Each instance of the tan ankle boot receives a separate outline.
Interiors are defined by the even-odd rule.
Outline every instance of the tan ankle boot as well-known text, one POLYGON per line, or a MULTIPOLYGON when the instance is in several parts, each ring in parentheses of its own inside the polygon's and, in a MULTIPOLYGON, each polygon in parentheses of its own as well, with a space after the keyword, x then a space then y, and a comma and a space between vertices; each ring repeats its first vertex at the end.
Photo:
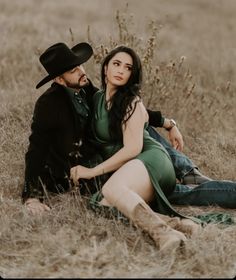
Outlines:
POLYGON ((186 218, 181 219, 178 217, 171 217, 157 213, 157 215, 163 219, 167 224, 168 225, 174 229, 184 233, 187 237, 191 237, 199 233, 201 229, 201 225, 200 225, 196 223, 190 219, 186 219, 186 218))
POLYGON ((149 234, 151 238, 155 241, 157 247, 161 250, 174 250, 181 246, 187 240, 184 234, 178 231, 173 229, 169 226, 158 216, 158 214, 153 211, 147 204, 143 203, 138 203, 134 209, 131 218, 135 225, 139 226, 142 229, 149 234))

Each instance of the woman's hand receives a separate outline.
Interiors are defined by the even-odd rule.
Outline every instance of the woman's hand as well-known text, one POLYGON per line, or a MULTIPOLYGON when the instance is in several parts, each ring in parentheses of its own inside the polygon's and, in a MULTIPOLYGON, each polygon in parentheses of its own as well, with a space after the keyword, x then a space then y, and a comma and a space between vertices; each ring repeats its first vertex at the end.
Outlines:
POLYGON ((183 148, 184 144, 182 135, 179 130, 175 125, 174 127, 172 127, 169 131, 169 139, 173 147, 177 150, 181 152, 183 151, 183 148))
POLYGON ((26 200, 25 205, 28 211, 34 215, 39 215, 46 211, 50 211, 50 207, 47 206, 47 205, 40 202, 39 199, 34 198, 30 198, 26 200))
POLYGON ((76 166, 71 168, 70 173, 70 177, 73 181, 75 185, 79 185, 78 184, 79 179, 90 179, 94 177, 93 170, 93 168, 89 168, 79 165, 76 166))

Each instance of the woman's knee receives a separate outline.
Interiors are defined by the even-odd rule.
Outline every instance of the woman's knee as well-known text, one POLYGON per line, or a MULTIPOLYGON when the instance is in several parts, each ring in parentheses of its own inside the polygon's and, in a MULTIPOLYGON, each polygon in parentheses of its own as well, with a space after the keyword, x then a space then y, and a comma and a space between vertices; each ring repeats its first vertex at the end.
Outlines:
POLYGON ((102 190, 101 190, 104 197, 106 198, 109 193, 110 193, 110 189, 109 184, 105 183, 102 188, 102 190))
POLYGON ((105 198, 110 201, 112 199, 116 197, 121 196, 124 192, 126 188, 127 187, 123 184, 119 185, 114 182, 114 180, 110 180, 109 178, 108 182, 105 183, 102 188, 102 193, 104 197, 105 198))

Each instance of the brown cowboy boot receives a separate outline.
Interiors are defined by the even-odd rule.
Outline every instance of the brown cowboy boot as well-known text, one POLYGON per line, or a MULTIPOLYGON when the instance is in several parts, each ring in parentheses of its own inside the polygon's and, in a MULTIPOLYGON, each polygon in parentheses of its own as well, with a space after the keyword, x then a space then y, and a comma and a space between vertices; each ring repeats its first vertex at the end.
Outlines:
POLYGON ((145 203, 141 203, 143 202, 137 204, 132 212, 131 218, 135 225, 138 226, 150 235, 150 237, 154 240, 156 245, 159 250, 174 250, 181 246, 187 240, 184 234, 178 231, 173 229, 169 226, 159 217, 157 213, 153 212, 151 208, 145 203))
POLYGON ((187 237, 191 237, 199 233, 201 228, 201 226, 190 219, 185 218, 181 219, 178 217, 170 217, 166 215, 163 215, 158 213, 157 215, 163 219, 167 224, 168 225, 174 229, 184 233, 187 237))

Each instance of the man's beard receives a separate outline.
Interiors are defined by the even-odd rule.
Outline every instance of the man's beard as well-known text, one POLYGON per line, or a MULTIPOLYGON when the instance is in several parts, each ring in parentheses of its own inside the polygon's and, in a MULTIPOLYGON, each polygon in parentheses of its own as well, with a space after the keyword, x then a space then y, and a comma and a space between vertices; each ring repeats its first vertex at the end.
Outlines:
POLYGON ((71 83, 67 81, 66 82, 67 87, 78 89, 78 90, 83 88, 87 86, 89 83, 88 79, 87 82, 81 85, 80 82, 81 79, 85 77, 83 76, 87 76, 86 75, 82 75, 79 79, 77 83, 71 83))

